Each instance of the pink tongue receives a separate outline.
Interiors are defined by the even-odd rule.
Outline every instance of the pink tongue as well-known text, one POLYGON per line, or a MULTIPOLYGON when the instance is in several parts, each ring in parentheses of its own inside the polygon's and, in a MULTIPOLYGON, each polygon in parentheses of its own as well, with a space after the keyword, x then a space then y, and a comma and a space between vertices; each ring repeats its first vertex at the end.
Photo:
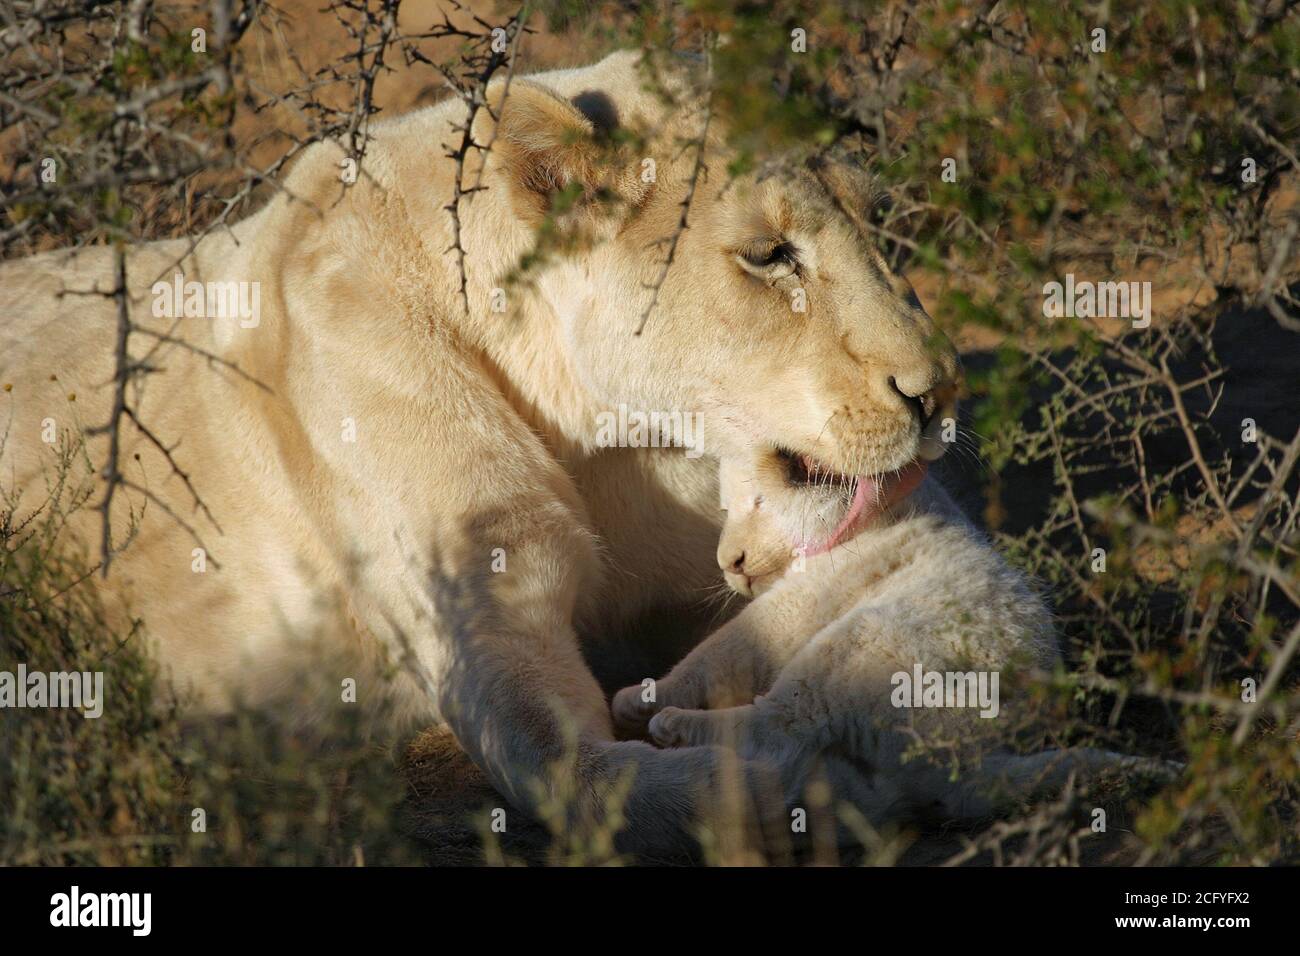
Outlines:
POLYGON ((810 543, 806 549, 806 555, 810 556, 825 553, 852 536, 856 531, 865 526, 892 504, 902 500, 914 491, 926 474, 928 464, 922 461, 917 461, 879 480, 863 476, 856 477, 854 496, 845 514, 828 539, 821 543, 810 543))

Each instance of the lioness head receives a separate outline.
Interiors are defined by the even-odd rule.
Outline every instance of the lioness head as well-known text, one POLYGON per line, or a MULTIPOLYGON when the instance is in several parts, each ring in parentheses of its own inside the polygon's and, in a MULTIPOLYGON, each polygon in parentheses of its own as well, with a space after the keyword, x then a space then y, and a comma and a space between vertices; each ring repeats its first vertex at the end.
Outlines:
MULTIPOLYGON (((568 362, 597 407, 701 413, 707 450, 714 454, 759 455, 790 484, 816 488, 849 524, 870 505, 872 486, 942 455, 944 421, 954 415, 959 362, 906 280, 892 271, 877 247, 870 216, 875 197, 870 177, 852 162, 819 158, 788 168, 730 178, 724 136, 713 121, 702 154, 698 143, 709 113, 690 99, 658 116, 630 58, 624 87, 567 98, 528 84, 512 90, 504 106, 499 140, 521 215, 539 216, 563 193, 572 216, 586 197, 615 195, 617 211, 590 244, 550 271, 541 286, 558 321, 568 362), (634 140, 631 132, 647 137, 635 146, 599 152, 600 143, 634 140), (583 105, 599 101, 599 116, 583 105)), ((833 521, 822 544, 829 547, 849 526, 833 521)))

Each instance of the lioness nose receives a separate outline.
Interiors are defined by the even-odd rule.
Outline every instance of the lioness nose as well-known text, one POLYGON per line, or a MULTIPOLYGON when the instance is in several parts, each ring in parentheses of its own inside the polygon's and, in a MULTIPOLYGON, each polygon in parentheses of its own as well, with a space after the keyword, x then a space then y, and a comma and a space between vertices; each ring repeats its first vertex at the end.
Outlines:
POLYGON ((911 386, 902 384, 896 376, 891 375, 888 380, 890 387, 908 404, 915 407, 923 430, 941 405, 941 393, 945 387, 943 383, 916 388, 915 383, 911 386))
POLYGON ((915 408, 923 430, 939 410, 952 403, 956 396, 956 384, 953 376, 941 365, 935 364, 909 373, 887 375, 888 386, 905 404, 915 408))

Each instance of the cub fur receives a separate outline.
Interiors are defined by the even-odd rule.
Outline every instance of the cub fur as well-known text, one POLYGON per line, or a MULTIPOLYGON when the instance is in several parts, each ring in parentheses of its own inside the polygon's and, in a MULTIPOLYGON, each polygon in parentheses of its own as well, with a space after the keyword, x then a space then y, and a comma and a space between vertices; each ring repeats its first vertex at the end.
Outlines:
POLYGON ((624 731, 646 730, 663 747, 726 744, 745 758, 775 765, 788 805, 802 803, 812 777, 825 777, 837 799, 850 801, 874 824, 925 814, 954 819, 985 816, 1004 797, 1024 795, 1036 787, 1059 785, 1070 771, 1143 766, 1144 761, 1088 748, 1017 756, 1006 749, 1005 716, 1016 704, 999 699, 1015 670, 1051 668, 1060 658, 1050 613, 1022 575, 1003 560, 920 465, 914 473, 874 486, 865 527, 828 549, 820 548, 839 500, 851 490, 819 484, 791 486, 779 457, 760 455, 722 463, 722 486, 726 516, 717 559, 734 591, 758 597, 657 682, 653 701, 638 685, 619 691, 612 708, 624 731), (998 674, 991 699, 976 696, 975 683, 962 683, 962 696, 927 709, 898 690, 919 671, 984 675, 984 690, 998 674), (945 759, 907 753, 917 740, 957 741, 955 769, 945 759))

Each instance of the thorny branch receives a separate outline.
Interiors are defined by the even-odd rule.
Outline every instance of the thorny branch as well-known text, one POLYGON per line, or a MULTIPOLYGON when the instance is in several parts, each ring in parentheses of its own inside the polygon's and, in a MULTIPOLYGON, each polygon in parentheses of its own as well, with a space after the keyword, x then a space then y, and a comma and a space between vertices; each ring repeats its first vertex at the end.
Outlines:
MULTIPOLYGON (((461 134, 457 144, 444 144, 445 155, 454 161, 453 194, 445 207, 452 222, 452 243, 448 250, 456 256, 459 296, 464 316, 470 314, 468 298, 468 272, 462 234, 461 204, 463 199, 482 190, 482 173, 496 137, 496 123, 488 143, 480 144, 472 138, 475 122, 481 112, 486 112, 494 121, 498 120, 487 100, 488 85, 502 68, 506 69, 502 97, 496 108, 502 110, 513 76, 520 42, 525 32, 529 10, 526 2, 504 27, 494 27, 476 16, 472 17, 479 30, 456 27, 444 13, 443 23, 434 27, 430 35, 437 37, 456 37, 470 42, 471 52, 462 56, 462 69, 458 72, 441 65, 437 66, 447 86, 466 106, 465 120, 452 128, 461 134), (472 152, 477 153, 480 164, 474 185, 466 189, 465 182, 466 159, 472 152)), ((463 9, 452 0, 455 9, 463 9)))

